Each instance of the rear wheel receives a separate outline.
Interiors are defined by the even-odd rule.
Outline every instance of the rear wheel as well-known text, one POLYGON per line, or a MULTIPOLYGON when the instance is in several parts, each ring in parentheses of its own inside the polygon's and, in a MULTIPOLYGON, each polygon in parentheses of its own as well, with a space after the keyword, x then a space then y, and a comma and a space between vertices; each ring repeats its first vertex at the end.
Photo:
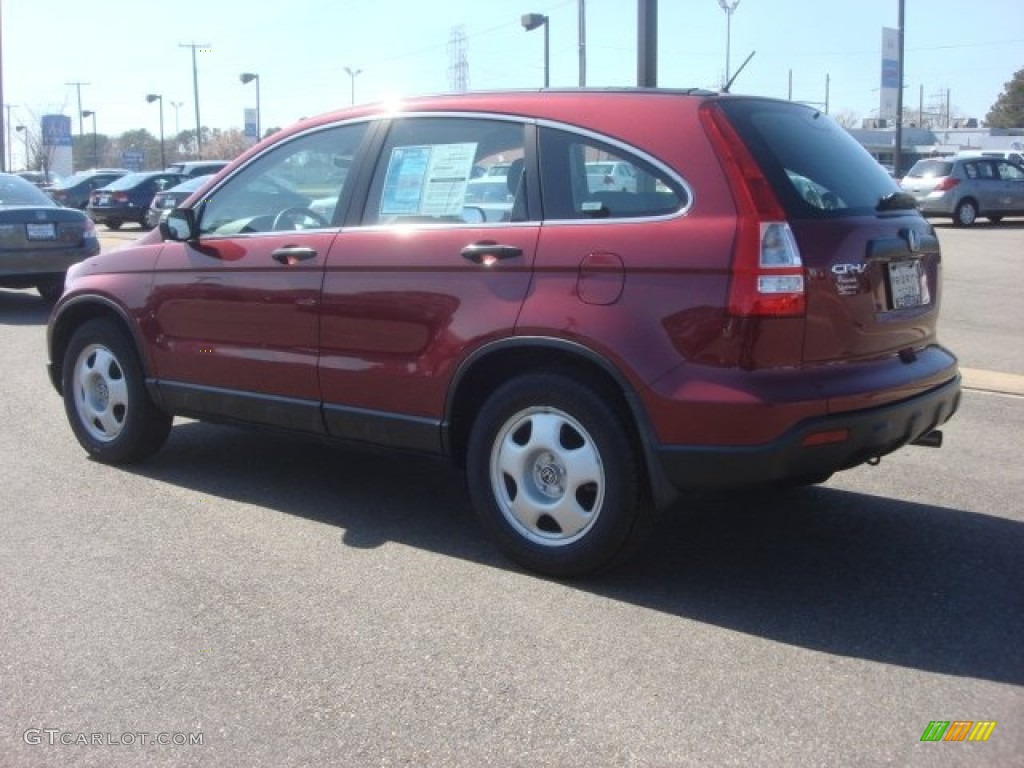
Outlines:
POLYGON ((122 221, 118 220, 108 220, 106 223, 106 227, 110 230, 119 230, 123 223, 122 221))
POLYGON ((954 226, 972 226, 976 221, 978 214, 977 203, 970 198, 966 198, 957 205, 953 215, 953 222, 954 226))
POLYGON ((642 467, 621 418, 596 391, 568 377, 551 373, 523 375, 496 390, 483 406, 473 426, 468 448, 467 475, 470 494, 479 518, 505 554, 527 568, 556 577, 578 576, 600 571, 623 560, 640 545, 654 517, 647 498, 642 467))
POLYGON ((172 416, 157 407, 146 390, 141 367, 133 344, 125 331, 111 320, 95 319, 84 324, 75 332, 65 352, 63 363, 63 394, 67 416, 78 441, 92 457, 106 463, 130 463, 147 457, 158 450, 166 440, 172 424, 172 416))

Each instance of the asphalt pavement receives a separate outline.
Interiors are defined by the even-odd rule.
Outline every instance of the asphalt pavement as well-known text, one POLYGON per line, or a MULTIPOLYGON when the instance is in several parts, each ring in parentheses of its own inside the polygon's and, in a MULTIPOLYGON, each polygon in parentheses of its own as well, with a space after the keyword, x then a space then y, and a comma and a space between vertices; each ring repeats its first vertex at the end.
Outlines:
MULTIPOLYGON (((701 494, 679 501, 635 562, 601 578, 563 584, 520 571, 498 555, 472 516, 461 475, 444 463, 407 456, 355 453, 311 442, 179 420, 165 449, 145 464, 119 469, 88 461, 75 441, 43 369, 46 307, 32 291, 0 291, 0 349, 4 350, 0 476, 0 767, 69 766, 838 766, 1023 766, 1024 756, 1024 397, 1014 391, 1024 379, 1023 308, 1016 277, 1024 254, 1024 222, 962 230, 940 225, 945 281, 941 335, 969 372, 961 412, 947 425, 942 449, 911 448, 837 476, 821 487, 776 493, 701 494), (986 742, 921 741, 932 722, 996 722, 986 742)), ((127 230, 103 238, 108 249, 138 236, 127 230)))

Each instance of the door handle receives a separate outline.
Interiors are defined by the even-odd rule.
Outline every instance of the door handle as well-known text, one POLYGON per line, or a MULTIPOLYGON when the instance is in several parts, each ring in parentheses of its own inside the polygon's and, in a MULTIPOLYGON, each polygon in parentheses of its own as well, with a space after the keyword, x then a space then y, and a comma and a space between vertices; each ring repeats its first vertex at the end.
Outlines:
POLYGON ((461 256, 474 263, 489 266, 499 260, 517 257, 522 255, 522 249, 516 246, 498 244, 492 241, 482 241, 464 247, 461 252, 461 256))
POLYGON ((282 264, 294 264, 298 262, 315 258, 318 253, 312 248, 297 246, 287 246, 278 249, 272 252, 272 258, 282 264))

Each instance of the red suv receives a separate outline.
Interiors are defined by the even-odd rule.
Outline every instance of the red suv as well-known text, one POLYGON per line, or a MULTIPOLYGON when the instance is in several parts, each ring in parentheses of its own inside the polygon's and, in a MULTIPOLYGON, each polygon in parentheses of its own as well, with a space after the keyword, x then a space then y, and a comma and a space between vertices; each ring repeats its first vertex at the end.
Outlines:
POLYGON ((408 100, 397 106, 360 107, 305 121, 254 147, 133 246, 92 258, 73 268, 48 328, 49 368, 79 442, 97 460, 115 463, 142 460, 166 442, 174 415, 279 428, 353 443, 447 455, 465 467, 471 499, 484 525, 508 555, 528 568, 563 577, 607 568, 635 550, 659 510, 684 490, 745 484, 813 483, 912 443, 933 444, 960 401, 957 361, 935 338, 940 294, 940 249, 934 231, 874 159, 822 112, 796 103, 699 91, 582 90, 452 95, 408 100), (499 209, 485 210, 466 197, 473 178, 506 165, 507 196, 499 209), (594 163, 628 163, 636 182, 627 189, 591 188, 587 167, 594 163))

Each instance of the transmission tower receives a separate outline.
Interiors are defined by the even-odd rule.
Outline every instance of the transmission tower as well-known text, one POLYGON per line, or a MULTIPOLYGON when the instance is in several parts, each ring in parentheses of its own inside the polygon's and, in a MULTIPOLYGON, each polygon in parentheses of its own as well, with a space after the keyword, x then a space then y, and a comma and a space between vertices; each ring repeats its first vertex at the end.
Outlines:
POLYGON ((464 92, 468 90, 469 84, 469 67, 467 57, 467 41, 464 25, 452 27, 447 48, 450 62, 448 69, 450 89, 455 92, 464 92))

